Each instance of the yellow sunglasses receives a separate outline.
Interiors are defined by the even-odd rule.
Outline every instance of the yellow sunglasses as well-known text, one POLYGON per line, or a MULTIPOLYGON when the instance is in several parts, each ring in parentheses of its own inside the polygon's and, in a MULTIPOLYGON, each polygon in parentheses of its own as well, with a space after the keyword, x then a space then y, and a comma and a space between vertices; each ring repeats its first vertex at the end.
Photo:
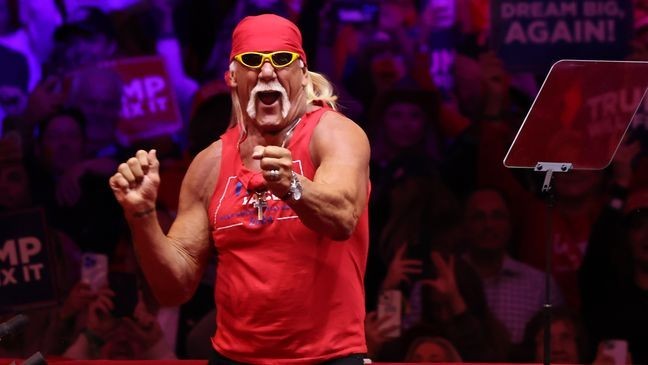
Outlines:
POLYGON ((247 52, 239 54, 234 57, 237 61, 250 68, 260 68, 267 59, 276 68, 282 68, 288 66, 298 58, 299 58, 299 54, 288 51, 276 51, 271 53, 251 52, 247 52))

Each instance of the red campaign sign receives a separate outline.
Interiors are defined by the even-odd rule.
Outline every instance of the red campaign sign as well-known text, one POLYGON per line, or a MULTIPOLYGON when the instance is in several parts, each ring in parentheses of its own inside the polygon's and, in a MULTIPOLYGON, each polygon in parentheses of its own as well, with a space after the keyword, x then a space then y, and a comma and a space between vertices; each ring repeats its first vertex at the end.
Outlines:
POLYGON ((182 122, 172 83, 163 58, 158 56, 148 56, 146 57, 126 58, 105 63, 101 66, 114 70, 120 77, 123 84, 122 107, 117 128, 117 139, 124 145, 129 145, 134 141, 177 132, 182 126, 182 122))

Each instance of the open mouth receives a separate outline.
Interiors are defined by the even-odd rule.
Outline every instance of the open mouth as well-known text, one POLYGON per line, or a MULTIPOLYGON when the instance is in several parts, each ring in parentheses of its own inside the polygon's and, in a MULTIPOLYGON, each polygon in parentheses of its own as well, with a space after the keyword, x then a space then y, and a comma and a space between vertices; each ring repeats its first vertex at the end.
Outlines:
POLYGON ((271 105, 275 103, 281 96, 281 93, 277 91, 264 91, 262 92, 258 92, 257 95, 258 98, 261 102, 262 103, 266 105, 271 105))

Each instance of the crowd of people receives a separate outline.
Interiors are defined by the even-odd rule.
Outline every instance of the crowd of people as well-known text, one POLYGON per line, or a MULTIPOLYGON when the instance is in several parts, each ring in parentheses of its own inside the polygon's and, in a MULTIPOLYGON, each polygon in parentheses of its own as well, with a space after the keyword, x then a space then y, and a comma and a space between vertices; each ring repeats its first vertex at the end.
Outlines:
MULTIPOLYGON (((0 214, 41 208, 56 258, 60 295, 56 306, 26 309, 31 326, 0 342, 0 357, 27 357, 34 353, 78 359, 128 359, 209 358, 215 329, 214 278, 218 261, 215 249, 209 252, 207 267, 192 297, 177 307, 159 304, 135 256, 130 230, 107 182, 120 165, 140 149, 156 149, 161 182, 155 213, 164 233, 179 213, 179 187, 192 159, 233 127, 229 85, 222 75, 230 69, 233 29, 244 16, 273 12, 293 21, 301 30, 309 68, 325 75, 336 88, 339 109, 365 131, 370 143, 369 249, 364 282, 366 316, 364 328, 369 358, 379 362, 541 362, 543 358, 543 306, 548 296, 554 308, 551 323, 551 359, 558 363, 615 363, 609 350, 610 341, 626 341, 626 363, 648 363, 648 287, 648 155, 645 123, 633 125, 609 168, 601 171, 574 171, 554 177, 555 208, 548 217, 536 174, 504 168, 502 161, 536 95, 544 75, 511 71, 489 46, 488 0, 388 0, 375 2, 298 0, 119 0, 88 2, 49 0, 28 1, 0 0, 0 214), (124 81, 109 62, 157 55, 164 60, 178 110, 179 128, 127 140, 119 138, 118 127, 123 121, 124 81), (85 253, 106 254, 110 273, 127 274, 136 285, 131 313, 114 313, 120 286, 94 288, 80 276, 85 253), (398 290, 402 303, 397 332, 380 312, 382 294, 398 290), (544 285, 546 222, 552 225, 551 250, 553 264, 549 286, 544 285)), ((629 59, 648 61, 648 3, 635 0, 635 34, 629 59)), ((6 311, 0 318, 7 319, 16 312, 6 311)))

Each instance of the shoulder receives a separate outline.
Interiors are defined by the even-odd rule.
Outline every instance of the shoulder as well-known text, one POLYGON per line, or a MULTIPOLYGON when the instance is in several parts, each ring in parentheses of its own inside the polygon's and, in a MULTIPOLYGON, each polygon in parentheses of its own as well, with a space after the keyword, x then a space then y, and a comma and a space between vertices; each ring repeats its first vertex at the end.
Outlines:
POLYGON ((514 274, 532 281, 542 282, 544 279, 544 274, 539 270, 527 264, 520 261, 514 259, 509 256, 506 256, 503 263, 503 268, 507 271, 514 274))
POLYGON ((208 203, 216 184, 217 179, 219 175, 222 152, 222 141, 218 140, 197 154, 191 163, 187 171, 183 185, 183 189, 208 203))
POLYGON ((311 150, 315 161, 321 158, 326 152, 335 151, 346 154, 349 149, 353 149, 355 155, 364 159, 366 158, 368 165, 369 149, 369 141, 364 131, 353 121, 337 111, 330 110, 323 113, 317 126, 315 127, 311 141, 311 150))
POLYGON ((328 109, 322 113, 319 122, 315 130, 317 134, 318 130, 319 129, 343 128, 343 129, 347 128, 355 130, 364 134, 364 131, 352 120, 344 115, 340 112, 336 110, 328 109))

